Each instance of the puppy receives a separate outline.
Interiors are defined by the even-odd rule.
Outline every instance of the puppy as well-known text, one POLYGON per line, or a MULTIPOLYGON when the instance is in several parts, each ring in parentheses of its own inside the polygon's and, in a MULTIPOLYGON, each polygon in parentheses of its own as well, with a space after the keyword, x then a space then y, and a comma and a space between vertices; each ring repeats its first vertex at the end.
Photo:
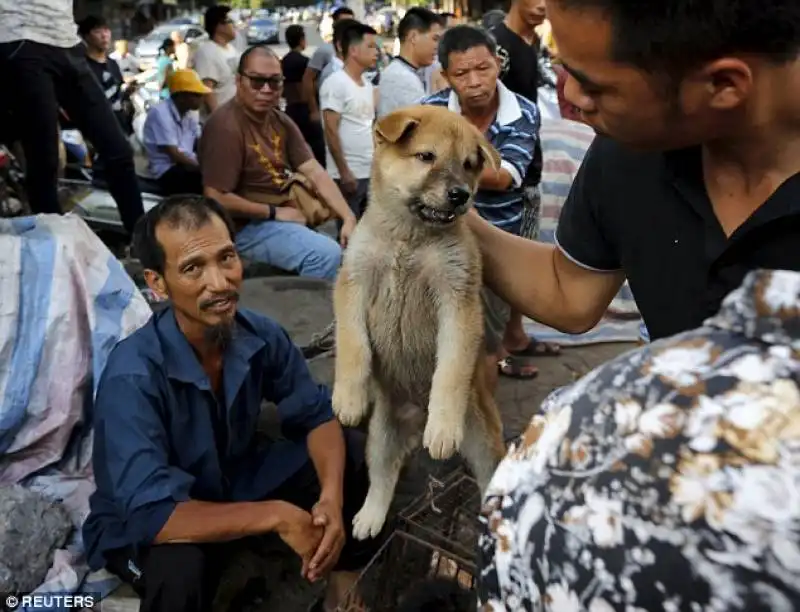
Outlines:
POLYGON ((499 411, 486 386, 483 367, 484 327, 481 298, 482 268, 479 248, 463 217, 469 208, 483 168, 499 168, 499 155, 478 131, 459 115, 443 108, 418 106, 401 109, 383 118, 376 127, 374 158, 368 207, 351 238, 335 287, 336 353, 333 409, 344 426, 358 425, 373 404, 366 449, 370 486, 364 505, 354 519, 353 534, 358 540, 378 535, 385 521, 404 460, 421 442, 434 459, 445 459, 460 450, 484 491, 504 451, 499 411))

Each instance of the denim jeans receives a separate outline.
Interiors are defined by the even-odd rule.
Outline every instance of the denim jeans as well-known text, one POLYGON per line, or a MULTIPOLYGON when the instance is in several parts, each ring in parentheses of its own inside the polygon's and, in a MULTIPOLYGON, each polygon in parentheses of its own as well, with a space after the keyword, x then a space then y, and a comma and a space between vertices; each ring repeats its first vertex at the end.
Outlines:
POLYGON ((338 243, 327 236, 297 223, 277 221, 251 222, 237 233, 236 244, 240 254, 246 259, 268 264, 287 271, 296 273, 304 277, 334 280, 341 262, 342 250, 338 243))
POLYGON ((61 213, 57 190, 58 162, 58 108, 63 108, 74 125, 95 148, 103 162, 111 194, 118 206, 123 225, 131 233, 136 222, 144 213, 141 195, 135 171, 132 149, 99 83, 86 62, 84 44, 67 49, 26 41, 0 43, 0 73, 3 95, 7 96, 14 123, 25 153, 27 192, 33 213, 61 213))

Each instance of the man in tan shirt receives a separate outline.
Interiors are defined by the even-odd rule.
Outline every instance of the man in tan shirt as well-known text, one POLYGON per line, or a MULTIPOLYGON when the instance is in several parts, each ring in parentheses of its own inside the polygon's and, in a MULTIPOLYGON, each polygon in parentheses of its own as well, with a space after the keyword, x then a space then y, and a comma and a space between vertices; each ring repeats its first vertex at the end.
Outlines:
POLYGON ((277 108, 283 85, 280 60, 266 47, 254 47, 243 53, 236 78, 237 93, 234 99, 219 107, 208 120, 200 145, 200 159, 205 195, 218 201, 240 222, 235 242, 241 255, 247 259, 266 263, 302 276, 334 280, 341 260, 341 247, 332 239, 307 227, 304 215, 289 202, 279 206, 260 203, 284 192, 291 173, 300 173, 312 183, 319 197, 342 221, 341 246, 345 246, 356 223, 355 217, 335 184, 315 158, 295 123, 277 108))

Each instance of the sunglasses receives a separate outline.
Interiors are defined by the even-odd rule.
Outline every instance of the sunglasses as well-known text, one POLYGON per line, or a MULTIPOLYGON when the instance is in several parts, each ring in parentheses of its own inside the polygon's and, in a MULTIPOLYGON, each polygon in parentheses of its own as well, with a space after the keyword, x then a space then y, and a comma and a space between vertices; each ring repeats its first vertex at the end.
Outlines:
POLYGON ((267 77, 249 75, 243 72, 240 74, 248 79, 252 89, 256 91, 261 91, 267 83, 271 90, 275 91, 282 88, 285 80, 282 75, 275 75, 267 77))

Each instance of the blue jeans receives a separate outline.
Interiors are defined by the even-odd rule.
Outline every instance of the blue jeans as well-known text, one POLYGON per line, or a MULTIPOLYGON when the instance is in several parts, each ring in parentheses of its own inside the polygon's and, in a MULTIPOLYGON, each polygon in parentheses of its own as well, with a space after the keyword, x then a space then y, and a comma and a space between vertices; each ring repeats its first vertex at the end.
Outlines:
POLYGON ((334 280, 342 259, 342 250, 338 243, 327 236, 297 223, 280 221, 259 221, 250 223, 236 234, 236 247, 244 258, 273 266, 305 277, 334 280))

